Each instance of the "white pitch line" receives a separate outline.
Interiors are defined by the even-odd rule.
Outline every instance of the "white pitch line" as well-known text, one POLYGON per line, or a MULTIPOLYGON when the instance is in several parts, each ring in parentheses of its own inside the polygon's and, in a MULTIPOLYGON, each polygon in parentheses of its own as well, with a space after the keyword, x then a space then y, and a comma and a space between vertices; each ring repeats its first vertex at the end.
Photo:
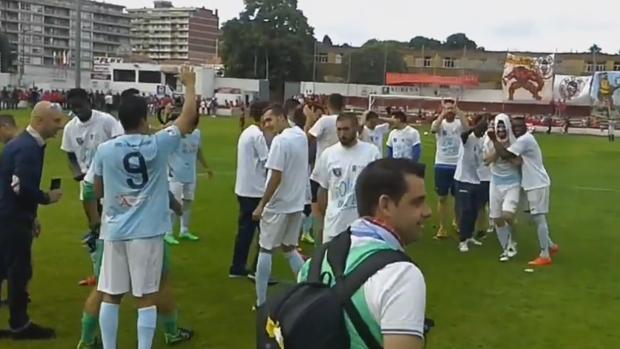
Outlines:
POLYGON ((579 186, 574 186, 573 188, 575 189, 587 191, 604 192, 620 193, 620 189, 606 188, 589 187, 579 186))

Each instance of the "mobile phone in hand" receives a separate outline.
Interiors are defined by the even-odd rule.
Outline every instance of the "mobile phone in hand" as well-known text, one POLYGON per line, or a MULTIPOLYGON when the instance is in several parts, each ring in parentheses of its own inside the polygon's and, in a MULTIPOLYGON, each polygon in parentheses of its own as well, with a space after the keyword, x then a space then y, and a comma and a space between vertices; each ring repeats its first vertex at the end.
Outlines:
POLYGON ((54 178, 51 180, 50 189, 51 190, 56 190, 61 189, 61 179, 59 178, 54 178))

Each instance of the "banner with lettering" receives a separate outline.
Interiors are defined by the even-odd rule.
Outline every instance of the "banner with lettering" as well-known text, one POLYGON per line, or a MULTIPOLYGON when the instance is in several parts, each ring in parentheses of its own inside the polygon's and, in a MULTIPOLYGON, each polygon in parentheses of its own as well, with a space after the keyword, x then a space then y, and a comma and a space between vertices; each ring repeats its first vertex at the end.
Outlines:
POLYGON ((555 58, 553 54, 544 56, 525 56, 508 53, 505 64, 502 80, 504 100, 509 101, 537 103, 547 103, 551 101, 553 97, 553 88, 554 64, 555 58))

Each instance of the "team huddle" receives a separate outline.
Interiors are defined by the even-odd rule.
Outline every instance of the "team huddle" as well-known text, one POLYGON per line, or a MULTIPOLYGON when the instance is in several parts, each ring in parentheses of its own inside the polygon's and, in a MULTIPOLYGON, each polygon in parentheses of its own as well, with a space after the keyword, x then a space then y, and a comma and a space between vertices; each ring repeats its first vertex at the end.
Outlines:
MULTIPOLYGON (((125 91, 121 97, 118 122, 113 116, 90 109, 87 96, 83 90, 76 89, 68 95, 69 107, 75 116, 65 127, 61 148, 67 153, 75 180, 80 181, 80 196, 91 232, 84 238, 91 252, 97 286, 85 302, 79 348, 97 348, 97 326, 101 329, 103 349, 116 348, 119 307, 124 294, 131 293, 138 302, 138 348, 151 348, 158 318, 164 326, 166 344, 174 344, 189 340, 194 332, 178 327, 178 315, 167 276, 169 272, 167 245, 179 244, 180 240, 195 241, 200 238, 189 231, 189 219, 195 190, 197 161, 207 168, 202 152, 195 92, 195 75, 189 67, 183 67, 179 76, 186 89, 185 103, 179 117, 155 133, 147 122, 147 104, 134 89, 125 91), (173 223, 180 216, 180 239, 173 236, 173 223)), ((381 222, 371 228, 361 215, 356 188, 358 178, 368 166, 385 157, 419 163, 423 151, 420 133, 407 122, 407 115, 400 110, 381 118, 375 111, 367 111, 361 116, 344 112, 344 97, 333 93, 325 106, 290 100, 283 106, 255 101, 247 112, 254 123, 242 131, 238 143, 235 193, 239 203, 239 224, 230 271, 230 277, 255 277, 257 308, 265 304, 272 271, 272 254, 278 249, 282 250, 292 270, 302 280, 308 271, 298 247, 300 240, 326 244, 348 230, 375 231, 381 222), (247 267, 250 246, 257 231, 259 250, 253 267, 247 267)), ((441 240, 448 238, 451 224, 459 232, 459 251, 468 253, 470 245, 478 245, 489 221, 497 233, 500 246, 500 261, 507 262, 517 254, 517 242, 512 233, 519 202, 523 201, 536 224, 541 254, 529 264, 535 266, 551 265, 551 256, 560 250, 551 240, 546 217, 548 213, 550 180, 543 165, 540 147, 521 119, 512 119, 506 115, 478 115, 469 119, 457 108, 455 101, 444 100, 441 112, 430 127, 437 141, 434 169, 435 189, 438 199, 439 228, 434 238, 441 240)), ((408 263, 399 273, 416 294, 406 299, 394 294, 395 304, 412 301, 419 307, 390 322, 409 334, 423 334, 425 297, 423 275, 408 263)), ((372 305, 387 295, 380 286, 397 280, 388 279, 367 290, 366 301, 372 305)), ((383 311, 370 307, 378 322, 383 311)))

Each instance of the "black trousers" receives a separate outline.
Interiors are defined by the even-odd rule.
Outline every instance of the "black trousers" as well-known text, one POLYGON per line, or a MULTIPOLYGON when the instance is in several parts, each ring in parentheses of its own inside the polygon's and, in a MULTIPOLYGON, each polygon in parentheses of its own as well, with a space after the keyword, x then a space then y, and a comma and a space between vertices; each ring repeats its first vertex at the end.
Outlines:
POLYGON ((10 328, 14 330, 19 330, 28 324, 30 320, 27 313, 28 299, 27 286, 32 277, 31 250, 33 238, 33 221, 14 221, 9 223, 0 225, 0 278, 5 277, 7 285, 9 309, 10 313, 9 322, 10 328))
POLYGON ((252 220, 252 214, 258 205, 261 199, 237 196, 239 206, 238 229, 235 241, 232 264, 229 271, 230 273, 239 274, 244 273, 247 268, 247 261, 251 245, 256 231, 259 227, 259 223, 252 220))
POLYGON ((460 241, 462 242, 473 237, 474 230, 480 204, 478 199, 479 191, 478 185, 463 182, 455 181, 456 195, 455 194, 456 204, 455 206, 457 213, 460 237, 460 241))

